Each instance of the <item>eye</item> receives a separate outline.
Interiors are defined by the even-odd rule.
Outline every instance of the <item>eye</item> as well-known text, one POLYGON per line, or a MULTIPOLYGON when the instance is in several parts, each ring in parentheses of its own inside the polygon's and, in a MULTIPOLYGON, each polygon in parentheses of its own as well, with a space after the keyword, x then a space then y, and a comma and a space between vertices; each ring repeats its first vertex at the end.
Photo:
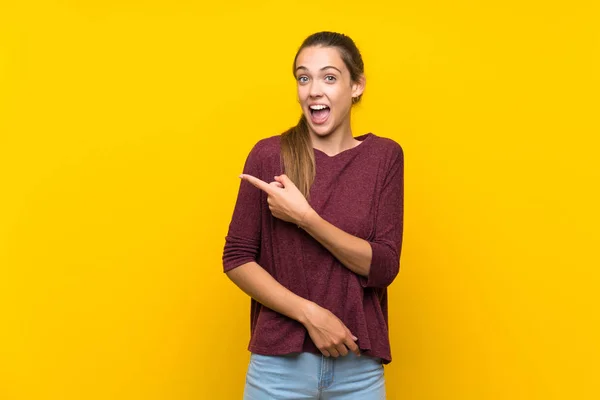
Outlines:
POLYGON ((331 83, 336 81, 336 77, 332 75, 327 75, 325 78, 326 81, 331 83))
POLYGON ((297 79, 298 82, 301 83, 306 83, 308 81, 308 77, 303 75, 304 76, 299 76, 297 79))

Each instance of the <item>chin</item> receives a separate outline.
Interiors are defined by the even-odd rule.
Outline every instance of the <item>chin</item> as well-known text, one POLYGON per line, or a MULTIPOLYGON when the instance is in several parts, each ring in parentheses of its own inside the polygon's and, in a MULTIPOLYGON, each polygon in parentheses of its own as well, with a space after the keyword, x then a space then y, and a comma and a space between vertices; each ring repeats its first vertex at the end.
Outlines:
POLYGON ((320 137, 325 137, 329 135, 334 131, 333 127, 329 126, 310 126, 311 131, 316 135, 320 137))
POLYGON ((330 135, 335 129, 335 125, 332 120, 328 120, 326 123, 322 124, 314 124, 309 120, 308 119, 308 124, 309 128, 315 135, 323 137, 326 136, 330 135))

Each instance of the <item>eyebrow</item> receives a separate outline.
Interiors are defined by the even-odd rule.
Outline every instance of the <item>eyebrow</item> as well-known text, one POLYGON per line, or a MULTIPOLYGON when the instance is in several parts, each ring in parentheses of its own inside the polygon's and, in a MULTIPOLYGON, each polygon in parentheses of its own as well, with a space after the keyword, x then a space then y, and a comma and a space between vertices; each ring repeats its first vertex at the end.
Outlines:
MULTIPOLYGON (((319 70, 323 71, 331 68, 337 70, 341 75, 342 71, 341 70, 334 66, 326 66, 324 67, 319 70)), ((304 66, 300 66, 296 68, 296 71, 301 70, 299 69, 307 70, 309 69, 304 66)))

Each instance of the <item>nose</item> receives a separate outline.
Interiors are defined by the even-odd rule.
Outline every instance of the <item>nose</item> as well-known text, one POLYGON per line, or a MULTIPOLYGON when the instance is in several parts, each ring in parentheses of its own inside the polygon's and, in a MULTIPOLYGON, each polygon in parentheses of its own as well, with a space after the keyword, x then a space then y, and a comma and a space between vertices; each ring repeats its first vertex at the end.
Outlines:
POLYGON ((316 80, 312 80, 310 86, 309 95, 312 97, 320 97, 322 94, 322 89, 318 81, 316 80))

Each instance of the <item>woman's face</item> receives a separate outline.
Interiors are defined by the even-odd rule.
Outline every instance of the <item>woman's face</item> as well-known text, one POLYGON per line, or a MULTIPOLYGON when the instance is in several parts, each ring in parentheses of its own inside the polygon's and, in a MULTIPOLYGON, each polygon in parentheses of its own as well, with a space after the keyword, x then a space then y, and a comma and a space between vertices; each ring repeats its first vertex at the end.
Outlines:
POLYGON ((297 58, 295 71, 298 93, 298 99, 311 131, 318 136, 327 136, 339 129, 349 129, 350 111, 352 104, 352 97, 362 94, 364 87, 364 82, 352 82, 349 71, 341 58, 338 49, 331 47, 312 46, 302 49, 297 58))

